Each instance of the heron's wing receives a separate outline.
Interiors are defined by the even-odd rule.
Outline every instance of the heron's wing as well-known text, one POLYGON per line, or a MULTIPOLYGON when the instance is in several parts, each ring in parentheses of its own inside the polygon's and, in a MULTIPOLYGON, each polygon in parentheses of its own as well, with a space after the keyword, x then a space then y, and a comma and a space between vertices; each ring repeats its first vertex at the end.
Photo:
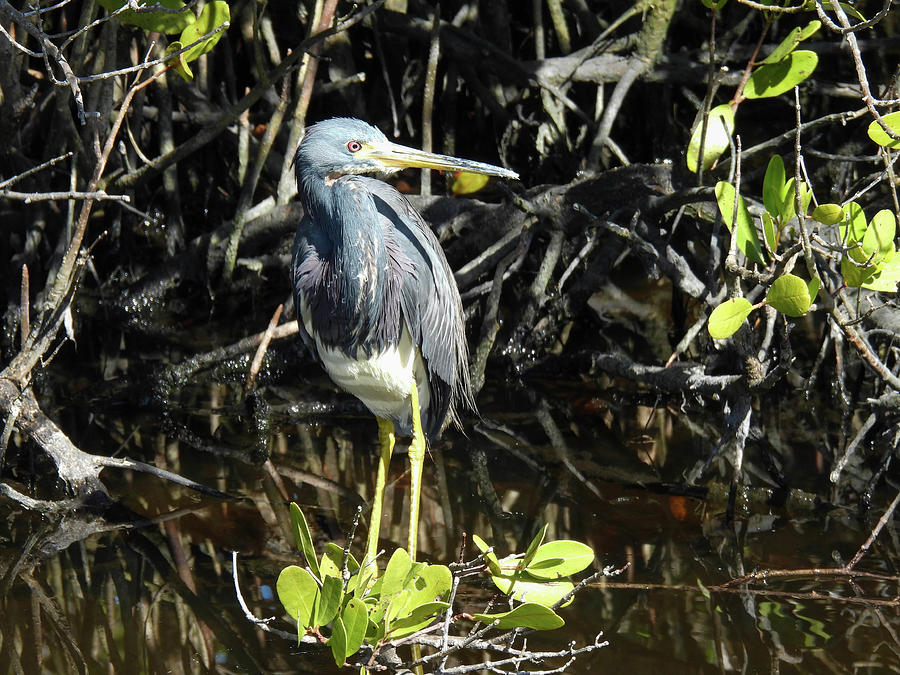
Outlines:
POLYGON ((469 379, 468 356, 462 305, 452 271, 436 237, 420 215, 403 196, 390 185, 375 179, 359 177, 371 193, 377 210, 385 220, 385 241, 389 248, 395 248, 399 257, 411 263, 412 273, 403 275, 401 291, 401 307, 409 330, 420 350, 432 381, 432 425, 437 428, 429 435, 436 436, 447 414, 455 420, 455 408, 460 404, 474 410, 469 379))
POLYGON ((311 219, 306 214, 297 228, 295 239, 291 269, 295 309, 300 337, 315 359, 320 360, 314 340, 305 326, 301 312, 301 308, 306 301, 305 295, 314 291, 317 276, 316 272, 321 263, 321 256, 319 252, 317 232, 311 219))

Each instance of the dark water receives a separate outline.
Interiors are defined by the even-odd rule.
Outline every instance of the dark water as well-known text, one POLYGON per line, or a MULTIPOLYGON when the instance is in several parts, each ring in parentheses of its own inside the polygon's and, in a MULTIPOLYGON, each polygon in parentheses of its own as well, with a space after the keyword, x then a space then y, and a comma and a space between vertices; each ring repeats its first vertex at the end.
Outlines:
MULTIPOLYGON (((626 567, 622 573, 586 589, 564 610, 565 628, 528 637, 531 649, 558 650, 593 643, 600 633, 608 646, 578 658, 566 672, 798 672, 897 672, 900 668, 897 607, 897 534, 891 523, 855 569, 884 577, 834 577, 822 573, 769 579, 728 589, 714 588, 754 571, 837 568, 851 559, 894 494, 876 492, 871 513, 861 514, 853 506, 768 506, 737 501, 734 521, 727 519, 727 496, 672 488, 698 461, 705 461, 710 430, 702 412, 673 405, 639 405, 577 382, 492 382, 480 399, 486 422, 467 426, 467 437, 451 429, 431 454, 427 464, 420 541, 421 558, 444 563, 457 560, 464 533, 477 533, 503 553, 522 550, 541 523, 550 523, 548 538, 583 540, 597 552, 597 566, 626 567), (567 447, 548 441, 547 414, 567 447)), ((236 496, 230 502, 203 496, 145 475, 106 470, 102 477, 124 508, 104 514, 27 514, 6 502, 0 535, 0 573, 3 585, 1 672, 335 672, 328 650, 296 645, 261 631, 243 617, 231 581, 231 550, 238 551, 238 575, 245 600, 258 618, 283 615, 272 590, 281 567, 300 562, 288 530, 287 502, 262 459, 267 451, 288 497, 305 510, 320 550, 326 541, 343 542, 356 507, 371 497, 375 452, 375 422, 310 370, 310 385, 299 388, 291 378, 272 377, 254 405, 241 404, 237 386, 211 383, 183 391, 177 415, 123 403, 117 416, 70 425, 82 446, 144 459, 236 496)), ((382 535, 388 552, 405 541, 408 488, 404 454, 394 456, 382 535)), ((793 461, 815 467, 817 448, 813 423, 786 410, 781 436, 793 442, 793 461)), ((829 499, 828 462, 818 471, 795 472, 792 487, 829 499)), ((493 592, 487 583, 473 582, 461 588, 458 611, 480 611, 493 592)), ((700 485, 717 487, 729 470, 723 459, 713 461, 700 485)), ((749 445, 747 466, 762 464, 760 447, 749 445)), ((478 661, 482 654, 466 654, 457 663, 478 661)), ((356 535, 359 549, 365 539, 365 521, 356 535)), ((771 483, 760 470, 753 485, 771 483)), ((566 662, 559 659, 540 667, 549 670, 566 662)), ((290 623, 279 618, 274 625, 290 631, 290 623)))

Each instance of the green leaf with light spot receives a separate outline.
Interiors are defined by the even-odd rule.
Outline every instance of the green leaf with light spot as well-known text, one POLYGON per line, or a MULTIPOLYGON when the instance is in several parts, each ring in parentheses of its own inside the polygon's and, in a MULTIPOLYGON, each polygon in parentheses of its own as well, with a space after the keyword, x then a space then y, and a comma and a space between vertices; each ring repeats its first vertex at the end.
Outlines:
POLYGON ((715 339, 726 339, 736 332, 753 309, 753 305, 743 297, 728 299, 715 308, 708 319, 708 333, 715 339))
POLYGON ((746 204, 741 196, 737 194, 737 214, 736 227, 733 226, 734 216, 735 188, 727 181, 719 181, 714 189, 719 209, 726 225, 736 239, 737 248, 744 253, 748 259, 761 265, 765 264, 764 260, 761 243, 746 204))
POLYGON ((798 317, 806 314, 811 303, 809 288, 804 280, 792 274, 786 274, 776 278, 768 291, 766 297, 767 303, 783 314, 792 317, 798 317))
POLYGON ((298 623, 298 636, 302 636, 309 629, 313 626, 313 614, 318 592, 318 585, 312 575, 305 569, 292 565, 283 569, 279 575, 276 585, 278 596, 288 615, 298 623))
POLYGON ((525 603, 508 612, 492 614, 474 614, 473 618, 489 625, 498 619, 497 629, 507 629, 520 627, 538 630, 552 630, 565 625, 565 621, 549 608, 542 605, 531 603, 525 603))
POLYGON ((310 531, 305 516, 300 508, 297 504, 292 502, 289 508, 291 524, 296 544, 299 550, 303 555, 314 576, 321 580, 321 575, 314 548, 310 531))
POLYGON ((793 28, 779 45, 764 59, 758 62, 758 65, 769 64, 775 64, 781 61, 791 53, 797 46, 800 42, 806 40, 817 32, 821 26, 820 20, 812 20, 806 26, 793 28))
MULTIPOLYGON (((900 139, 893 139, 881 126, 877 120, 873 120, 869 125, 867 129, 868 136, 878 145, 892 149, 900 148, 900 139)), ((882 119, 888 127, 894 132, 900 135, 900 110, 883 116, 882 119)))
POLYGON ((819 205, 812 211, 812 218, 824 225, 835 225, 841 223, 844 219, 845 214, 843 208, 838 204, 828 203, 819 205))
MULTIPOLYGON (((159 6, 168 9, 184 9, 180 12, 136 12, 130 9, 123 11, 116 16, 122 24, 133 25, 148 31, 169 34, 175 34, 179 33, 196 21, 196 17, 181 0, 140 0, 138 4, 143 7, 159 6)), ((99 4, 111 12, 115 11, 126 4, 126 0, 99 0, 99 4)))
MULTIPOLYGON (((722 154, 729 148, 734 130, 735 122, 734 112, 729 104, 722 104, 711 109, 708 115, 705 140, 703 149, 704 155, 702 165, 705 170, 709 169, 722 154)), ((696 173, 699 165, 699 155, 703 129, 702 120, 699 120, 689 142, 686 155, 687 166, 690 171, 696 173)))
POLYGON ((743 94, 746 98, 751 99, 765 98, 777 96, 790 90, 796 85, 808 78, 816 68, 818 57, 815 52, 806 50, 798 50, 791 53, 785 58, 777 63, 762 65, 754 69, 747 81, 743 94))

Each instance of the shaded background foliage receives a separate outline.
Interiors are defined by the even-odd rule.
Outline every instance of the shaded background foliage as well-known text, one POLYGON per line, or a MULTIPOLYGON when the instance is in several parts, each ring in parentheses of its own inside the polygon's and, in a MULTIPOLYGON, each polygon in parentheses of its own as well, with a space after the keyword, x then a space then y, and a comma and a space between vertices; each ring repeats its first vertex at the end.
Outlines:
MULTIPOLYGON (((294 338, 274 340, 247 385, 255 342, 238 342, 264 330, 278 303, 286 303, 282 326, 293 320, 287 271, 294 228, 303 211, 292 199, 290 160, 303 125, 334 115, 360 116, 405 144, 422 146, 429 129, 436 151, 503 164, 522 174, 521 185, 491 186, 475 200, 449 197, 452 178, 431 177, 433 196, 410 196, 441 237, 465 299, 482 415, 433 449, 433 484, 424 504, 427 553, 437 560, 455 559, 462 531, 484 533, 516 550, 544 520, 553 534, 588 541, 602 562, 631 563, 631 580, 670 589, 610 588, 582 596, 566 637, 588 643, 603 629, 612 645, 572 670, 619 664, 699 670, 896 668, 896 535, 892 526, 863 564, 869 576, 855 586, 800 574, 763 598, 699 591, 762 568, 841 567, 851 558, 896 490, 897 391, 866 364, 826 301, 789 326, 770 311, 728 342, 713 342, 700 327, 725 286, 728 244, 711 188, 732 169, 727 156, 699 182, 684 166, 684 151, 703 101, 728 102, 762 34, 765 51, 813 14, 783 15, 764 33, 761 12, 733 1, 713 17, 699 2, 441 2, 433 106, 425 92, 434 33, 432 3, 389 3, 321 44, 316 68, 272 75, 312 31, 314 4, 230 2, 231 24, 214 50, 197 61, 193 83, 168 72, 134 95, 99 186, 131 202, 96 201, 88 223, 89 258, 71 301, 71 317, 33 369, 0 377, 33 394, 42 411, 85 452, 144 460, 247 499, 236 504, 198 496, 154 477, 107 468, 102 476, 110 495, 128 509, 96 515, 25 506, 4 493, 2 667, 24 672, 143 668, 149 671, 247 670, 318 670, 328 663, 258 634, 235 605, 225 548, 245 554, 242 579, 258 616, 280 613, 270 589, 279 567, 293 561, 285 505, 289 498, 316 506, 321 539, 339 540, 355 508, 369 497, 374 425, 359 404, 336 391, 294 338), (820 604, 810 598, 825 590, 860 602, 820 604), (828 474, 844 455, 849 459, 837 483, 828 474), (708 63, 710 30, 716 37, 716 63, 708 63)), ((8 187, 26 194, 85 189, 133 75, 80 81, 87 121, 82 126, 70 87, 54 85, 42 59, 26 55, 9 41, 40 50, 16 17, 34 7, 0 0, 0 117, 0 171, 4 180, 71 151, 71 156, 8 187)), ((800 89, 803 136, 805 166, 818 201, 843 202, 855 194, 868 213, 897 208, 892 173, 865 134, 871 116, 839 120, 827 116, 863 108, 853 65, 839 36, 823 29, 807 45, 820 56, 817 71, 800 89)), ((80 201, 31 199, 0 192, 0 277, 6 300, 0 349, 5 369, 22 350, 22 267, 28 267, 33 324, 41 321, 51 279, 76 225, 80 201)), ((106 13, 90 1, 48 5, 39 25, 82 79, 160 56, 168 38, 108 20, 66 43, 71 31, 106 13)), ((778 152, 793 166, 794 100, 789 95, 740 104, 742 194, 758 201, 766 162, 778 152)), ((72 491, 5 395, 3 483, 35 498, 64 501, 72 491)), ((891 374, 896 375, 896 313, 891 300, 841 288, 835 257, 819 256, 825 282, 891 374)), ((858 38, 870 81, 892 98, 897 58, 896 11, 858 38)), ((398 472, 387 504, 399 529, 406 486, 398 472)), ((475 586, 464 608, 481 607, 489 591, 475 586)), ((406 172, 397 185, 414 195, 421 178, 406 172)), ((358 14, 363 4, 337 3, 338 16, 358 14)), ((553 634, 534 641, 560 648, 553 634)))

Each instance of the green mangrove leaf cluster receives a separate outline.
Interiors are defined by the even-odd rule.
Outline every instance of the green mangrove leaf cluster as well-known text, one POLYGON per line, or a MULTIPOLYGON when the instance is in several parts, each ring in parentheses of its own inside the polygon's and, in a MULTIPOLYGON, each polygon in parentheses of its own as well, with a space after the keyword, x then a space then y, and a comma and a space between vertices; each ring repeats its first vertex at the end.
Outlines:
MULTIPOLYGON (((212 50, 222 36, 230 21, 230 10, 228 4, 222 0, 214 0, 204 5, 198 17, 193 13, 182 0, 140 0, 138 4, 148 11, 123 10, 118 15, 118 19, 124 24, 137 26, 148 32, 157 32, 169 35, 180 34, 179 38, 168 45, 165 52, 166 56, 177 54, 174 58, 173 69, 187 81, 191 81, 194 76, 188 64, 200 56, 212 50), (168 10, 184 10, 179 12, 163 11, 152 11, 153 6, 168 10), (189 48, 177 55, 185 47, 189 48)), ((115 11, 127 4, 127 0, 99 0, 100 4, 109 11, 115 11)))
MULTIPOLYGON (((276 584, 278 596, 286 612, 297 624, 298 641, 308 634, 314 636, 330 648, 336 665, 343 665, 366 645, 375 653, 386 643, 407 637, 433 624, 451 608, 452 573, 447 566, 413 561, 405 549, 396 549, 380 576, 376 563, 365 559, 360 564, 349 551, 329 542, 321 556, 317 556, 306 518, 300 508, 294 502, 290 506, 290 519, 297 546, 307 564, 305 568, 292 564, 281 571, 276 584)), ((463 615, 497 629, 524 628, 547 631, 564 625, 564 621, 551 607, 570 596, 575 586, 570 577, 591 565, 595 555, 588 546, 574 541, 543 542, 548 527, 544 526, 529 546, 524 556, 511 556, 499 560, 476 534, 473 538, 485 556, 492 579, 498 588, 520 604, 506 612, 463 615)))

